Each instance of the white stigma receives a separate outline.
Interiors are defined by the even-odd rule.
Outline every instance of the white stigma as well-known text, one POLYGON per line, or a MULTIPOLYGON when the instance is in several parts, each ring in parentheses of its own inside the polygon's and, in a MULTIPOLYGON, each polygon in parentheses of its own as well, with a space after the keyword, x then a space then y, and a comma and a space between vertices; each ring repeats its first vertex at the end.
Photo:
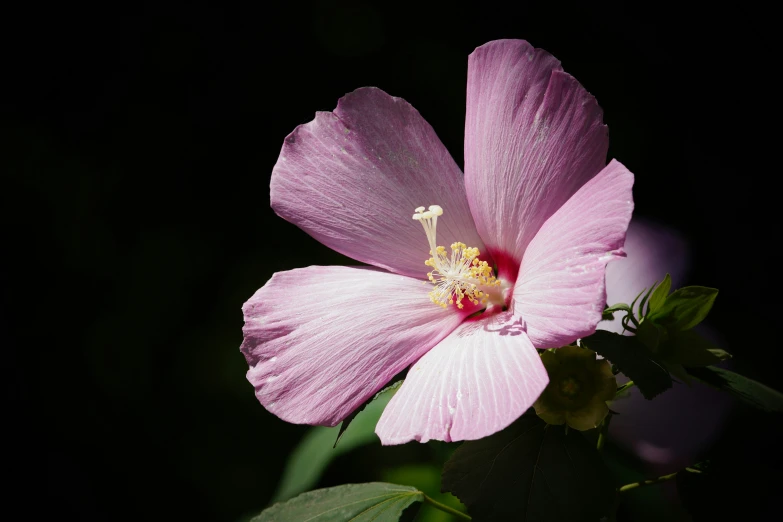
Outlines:
POLYGON ((430 247, 431 253, 436 251, 436 236, 437 218, 443 214, 443 209, 437 205, 431 205, 425 212, 425 207, 421 206, 415 209, 416 214, 411 217, 415 220, 420 221, 425 231, 428 241, 430 247))

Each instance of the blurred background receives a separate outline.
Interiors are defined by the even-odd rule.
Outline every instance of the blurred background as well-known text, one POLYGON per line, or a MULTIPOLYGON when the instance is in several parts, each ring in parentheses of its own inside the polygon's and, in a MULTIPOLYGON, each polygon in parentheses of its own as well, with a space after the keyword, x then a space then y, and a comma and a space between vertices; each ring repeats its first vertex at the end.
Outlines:
MULTIPOLYGON (((2 60, 0 95, 0 202, 3 214, 2 314, 4 471, 11 508, 31 516, 84 520, 239 520, 262 510, 273 497, 288 455, 309 428, 286 424, 263 410, 244 376, 247 366, 240 352, 243 303, 276 271, 317 264, 352 264, 277 217, 269 207, 269 178, 285 136, 320 110, 332 110, 341 96, 360 86, 376 86, 416 107, 462 166, 467 56, 476 47, 495 38, 522 38, 550 52, 600 101, 611 133, 610 155, 635 172, 636 214, 678 231, 690 247, 691 268, 683 283, 717 287, 721 291, 708 323, 722 347, 735 354, 734 369, 779 389, 782 355, 773 332, 775 315, 764 305, 779 288, 777 260, 769 253, 779 237, 764 226, 774 169, 764 164, 775 146, 765 127, 776 119, 771 33, 764 23, 771 15, 744 3, 729 10, 669 8, 661 4, 584 3, 576 9, 562 5, 520 2, 507 6, 484 2, 469 8, 404 1, 374 5, 364 2, 294 2, 284 5, 199 1, 8 6, 0 16, 2 60)), ((701 517, 763 514, 780 488, 780 418, 736 407, 694 457, 723 462, 724 475, 696 493, 716 504, 701 508, 701 517)), ((420 463, 419 479, 429 481, 448 448, 415 444, 381 449, 377 441, 335 458, 317 485, 399 478, 401 463, 420 463)), ((671 488, 648 488, 621 510, 621 520, 688 520, 671 488)), ((618 473, 649 475, 663 471, 618 444, 613 446, 618 473)), ((707 402, 668 404, 680 420, 712 406, 707 402)), ((668 410, 656 409, 652 418, 668 423, 668 410)))

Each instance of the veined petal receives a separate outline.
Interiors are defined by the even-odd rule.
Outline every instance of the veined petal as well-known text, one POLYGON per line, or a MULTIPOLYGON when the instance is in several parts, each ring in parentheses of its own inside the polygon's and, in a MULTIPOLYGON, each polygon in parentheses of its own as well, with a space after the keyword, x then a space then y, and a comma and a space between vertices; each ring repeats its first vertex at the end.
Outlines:
POLYGON ((445 310, 432 304, 427 296, 428 286, 414 279, 370 268, 312 267, 277 273, 243 305, 245 321, 242 351, 250 366, 246 377, 254 385, 257 397, 267 410, 286 421, 300 424, 335 425, 385 385, 396 374, 414 361, 454 329, 469 311, 445 310))
POLYGON ((623 255, 622 248, 633 208, 632 192, 633 176, 622 164, 613 160, 605 169, 587 183, 576 193, 542 226, 525 253, 513 297, 513 313, 523 319, 529 337, 536 348, 558 348, 593 332, 601 318, 606 301, 605 282, 605 269, 608 262, 623 255))
POLYGON ((343 97, 334 112, 319 112, 312 122, 298 127, 286 138, 271 178, 271 204, 277 214, 298 226, 323 244, 354 259, 401 274, 423 278, 428 270, 424 265, 430 247, 419 223, 411 219, 414 209, 421 206, 440 205, 447 215, 438 223, 439 244, 448 245, 459 240, 485 252, 471 216, 460 170, 431 127, 411 105, 376 88, 361 88, 343 97))
POLYGON ((602 111, 593 97, 571 76, 563 72, 559 61, 546 52, 520 40, 500 40, 487 43, 477 49, 469 56, 465 140, 465 182, 471 209, 479 232, 490 253, 499 263, 499 277, 512 280, 526 248, 544 222, 584 184, 605 166, 609 132, 602 121, 602 111), (500 266, 505 257, 513 267, 500 266))
POLYGON ((413 440, 425 442, 431 439, 447 441, 471 440, 481 438, 501 430, 509 425, 532 405, 548 383, 548 377, 540 358, 518 321, 508 311, 482 319, 466 321, 411 367, 403 384, 386 408, 376 428, 382 443, 387 445, 404 443, 413 440))

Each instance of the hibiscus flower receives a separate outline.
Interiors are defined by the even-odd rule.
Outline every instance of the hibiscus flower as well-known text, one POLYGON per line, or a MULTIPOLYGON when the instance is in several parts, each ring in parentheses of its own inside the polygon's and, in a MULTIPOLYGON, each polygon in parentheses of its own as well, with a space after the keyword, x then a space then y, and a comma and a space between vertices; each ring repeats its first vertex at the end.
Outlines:
POLYGON ((263 406, 286 422, 335 426, 408 366, 408 376, 383 413, 375 431, 384 445, 429 440, 457 441, 482 438, 508 426, 534 403, 549 380, 536 348, 559 348, 595 331, 605 304, 605 266, 620 256, 632 210, 633 175, 617 161, 606 164, 608 132, 595 99, 546 52, 519 40, 500 40, 479 47, 469 56, 464 176, 430 126, 411 105, 376 88, 361 88, 343 97, 334 112, 321 112, 286 138, 271 178, 271 205, 278 214, 330 248, 372 267, 310 267, 277 273, 244 304, 244 339, 241 349, 250 366, 247 376, 263 406))

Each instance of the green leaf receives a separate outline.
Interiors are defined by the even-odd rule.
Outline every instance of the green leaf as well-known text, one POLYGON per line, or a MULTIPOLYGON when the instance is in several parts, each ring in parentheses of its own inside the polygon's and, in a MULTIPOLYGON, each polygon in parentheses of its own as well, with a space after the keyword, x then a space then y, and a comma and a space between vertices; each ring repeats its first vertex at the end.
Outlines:
POLYGON ((506 429, 483 439, 466 442, 458 448, 443 469, 442 488, 455 494, 467 507, 475 522, 515 521, 538 522, 594 522, 608 513, 615 495, 614 485, 598 451, 577 430, 569 430, 567 434, 562 426, 548 425, 534 415, 525 415, 506 429))
POLYGON ((656 353, 660 343, 666 339, 667 335, 665 328, 657 325, 649 320, 644 320, 636 330, 635 337, 643 344, 654 353, 656 353))
POLYGON ((672 282, 669 274, 667 273, 665 277, 652 294, 648 303, 649 309, 649 313, 655 313, 664 303, 670 291, 672 282))
POLYGON ((382 397, 387 397, 385 402, 384 407, 395 393, 404 380, 400 380, 385 388, 380 391, 351 413, 346 419, 341 422, 338 433, 333 446, 335 448, 340 441, 345 431, 355 418, 360 413, 371 403, 382 397))
POLYGON ((610 306, 609 306, 605 308, 604 313, 613 313, 618 311, 622 311, 631 312, 631 308, 627 304, 623 303, 617 303, 617 304, 610 306))
POLYGON ((335 449, 334 445, 340 431, 339 427, 315 427, 309 430, 297 447, 290 454, 276 492, 273 498, 273 503, 286 500, 315 486, 326 468, 335 458, 358 447, 378 441, 374 429, 384 409, 400 385, 396 384, 382 391, 356 416, 348 429, 340 439, 340 444, 335 449))
POLYGON ((680 288, 667 297, 663 305, 654 313, 650 314, 649 319, 660 325, 672 330, 688 330, 701 322, 708 314, 718 293, 718 289, 696 286, 680 288))
POLYGON ((690 387, 691 383, 691 377, 683 365, 674 363, 664 364, 667 370, 674 379, 678 379, 682 382, 686 384, 690 387))
POLYGON ((667 341, 661 345, 660 352, 662 359, 669 364, 678 364, 687 367, 701 367, 715 364, 723 360, 731 358, 730 354, 716 347, 702 336, 692 330, 673 331, 667 341))
POLYGON ((655 288, 655 284, 653 284, 647 292, 642 299, 639 304, 638 311, 638 316, 641 318, 645 316, 646 314, 644 311, 644 306, 646 302, 655 288))
POLYGON ((631 312, 634 308, 636 303, 640 298, 644 294, 645 294, 646 289, 644 289, 635 297, 630 306, 631 312))
POLYGON ((689 374, 707 384, 730 393, 749 405, 767 412, 783 412, 783 394, 759 382, 725 369, 712 366, 701 368, 687 368, 689 374))
POLYGON ((614 320, 614 313, 620 311, 626 312, 626 314, 633 312, 628 305, 624 303, 619 303, 612 306, 607 306, 602 314, 602 320, 614 320))
POLYGON ((307 492, 285 502, 276 504, 265 510, 259 515, 253 518, 252 522, 397 522, 405 509, 413 503, 424 499, 424 494, 415 488, 392 484, 376 482, 375 483, 349 484, 307 492))
MULTIPOLYGON (((449 493, 441 492, 441 467, 432 463, 419 463, 415 464, 407 464, 383 470, 380 478, 386 482, 410 485, 416 488, 432 499, 460 512, 465 512, 465 508, 456 497, 449 493)), ((455 516, 437 509, 425 502, 417 516, 416 522, 455 522, 455 516)))
POLYGON ((730 359, 733 358, 733 355, 720 348, 710 348, 709 351, 714 355, 721 361, 725 361, 730 359))
POLYGON ((596 352, 618 367, 620 371, 633 380, 645 398, 651 399, 672 386, 672 380, 665 368, 653 359, 653 356, 641 342, 633 336, 625 336, 610 332, 600 330, 581 341, 583 345, 596 352))

